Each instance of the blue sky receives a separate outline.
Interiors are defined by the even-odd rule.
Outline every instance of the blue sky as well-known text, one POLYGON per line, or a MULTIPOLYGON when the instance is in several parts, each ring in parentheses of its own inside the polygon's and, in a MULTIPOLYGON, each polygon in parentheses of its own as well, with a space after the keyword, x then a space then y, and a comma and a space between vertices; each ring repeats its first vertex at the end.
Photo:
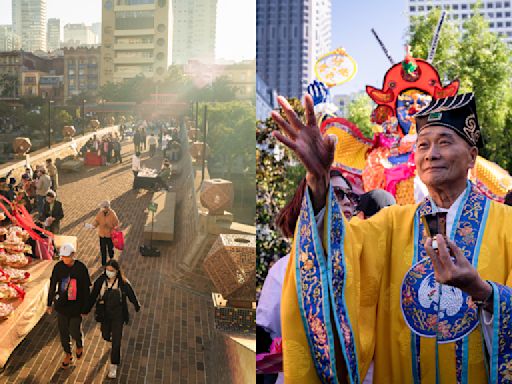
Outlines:
MULTIPOLYGON (((236 61, 255 58, 256 46, 255 42, 256 0, 218 0, 216 51, 217 58, 236 61)), ((101 21, 101 0, 47 0, 47 18, 61 18, 61 26, 68 23, 81 23, 90 24, 101 21)), ((0 24, 11 24, 12 13, 11 6, 12 0, 0 0, 0 24)))
POLYGON ((356 61, 358 65, 358 72, 355 78, 349 82, 337 87, 332 90, 332 94, 344 94, 362 90, 366 85, 381 86, 384 75, 390 64, 371 32, 371 28, 375 29, 386 46, 395 63, 402 60, 404 56, 405 33, 408 23, 406 15, 406 0, 390 0, 386 1, 370 0, 352 1, 332 0, 332 48, 344 47, 347 51, 356 61))

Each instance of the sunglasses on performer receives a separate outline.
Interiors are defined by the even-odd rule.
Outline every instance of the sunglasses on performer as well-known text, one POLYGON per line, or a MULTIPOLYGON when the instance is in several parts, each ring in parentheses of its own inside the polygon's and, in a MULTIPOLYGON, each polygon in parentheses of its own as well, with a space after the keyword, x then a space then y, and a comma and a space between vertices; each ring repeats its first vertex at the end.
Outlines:
POLYGON ((333 187, 333 190, 338 200, 343 200, 346 196, 351 202, 356 203, 360 202, 359 201, 359 195, 351 191, 347 191, 344 189, 340 187, 333 187))

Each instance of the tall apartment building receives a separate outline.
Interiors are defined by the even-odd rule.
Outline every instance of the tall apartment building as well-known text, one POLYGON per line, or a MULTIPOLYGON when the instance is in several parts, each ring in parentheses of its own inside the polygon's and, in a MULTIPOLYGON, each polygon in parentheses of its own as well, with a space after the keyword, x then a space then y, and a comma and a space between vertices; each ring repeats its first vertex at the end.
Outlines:
POLYGON ((8 51, 19 50, 21 47, 21 41, 20 37, 13 32, 11 25, 0 25, 0 51, 8 51))
POLYGON ((177 64, 184 65, 190 60, 196 60, 205 63, 213 63, 215 58, 216 21, 217 9, 217 0, 173 0, 173 15, 174 19, 173 28, 172 55, 172 63, 177 64))
POLYGON ((268 86, 281 94, 291 97, 302 97, 308 85, 314 78, 314 65, 319 56, 331 50, 331 0, 303 0, 291 2, 278 2, 270 0, 258 0, 256 9, 257 41, 256 49, 257 73, 268 86))
POLYGON ((22 49, 29 52, 42 51, 46 51, 47 47, 47 36, 46 38, 47 25, 46 21, 47 17, 47 0, 12 0, 12 20, 14 33, 20 36, 21 40, 22 49))
POLYGON ((50 18, 47 24, 47 51, 54 51, 60 49, 60 37, 61 33, 60 26, 60 19, 50 18))
POLYGON ((101 52, 100 47, 79 47, 77 48, 64 48, 64 97, 67 99, 74 95, 78 95, 81 93, 90 93, 95 94, 100 86, 100 74, 101 52))
POLYGON ((82 23, 80 24, 68 24, 64 25, 64 35, 63 46, 68 47, 88 46, 96 44, 95 36, 90 26, 86 26, 86 25, 82 23))
POLYGON ((95 36, 95 44, 101 45, 101 23, 94 23, 91 25, 91 29, 93 33, 95 36))
POLYGON ((168 64, 169 46, 171 41, 172 17, 170 0, 110 0, 103 0, 102 19, 102 38, 101 85, 110 82, 118 82, 128 78, 132 78, 140 74, 159 80, 164 78, 168 64))
MULTIPOLYGON (((448 18, 462 29, 464 23, 474 12, 474 4, 478 1, 474 0, 407 0, 407 10, 409 18, 413 16, 425 16, 435 7, 446 10, 448 18)), ((490 31, 502 35, 502 39, 510 45, 512 42, 512 1, 481 0, 482 7, 479 11, 489 22, 490 31)))

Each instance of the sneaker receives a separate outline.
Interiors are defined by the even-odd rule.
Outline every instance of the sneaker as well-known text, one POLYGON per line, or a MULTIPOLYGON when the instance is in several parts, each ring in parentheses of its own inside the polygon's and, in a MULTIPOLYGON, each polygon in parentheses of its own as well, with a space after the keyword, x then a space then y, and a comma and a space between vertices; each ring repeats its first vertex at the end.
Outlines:
POLYGON ((111 379, 115 379, 117 376, 117 365, 113 364, 110 364, 109 371, 108 370, 108 375, 107 377, 111 379))

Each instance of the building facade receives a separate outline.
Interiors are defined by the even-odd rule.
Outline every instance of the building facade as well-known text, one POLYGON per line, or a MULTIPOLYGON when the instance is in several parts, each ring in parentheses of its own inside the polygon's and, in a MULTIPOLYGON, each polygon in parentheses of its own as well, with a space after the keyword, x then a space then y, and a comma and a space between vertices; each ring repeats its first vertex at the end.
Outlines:
POLYGON ((314 65, 319 56, 331 50, 331 0, 303 0, 291 2, 277 2, 270 0, 258 0, 256 11, 256 35, 257 41, 256 48, 257 70, 258 74, 265 83, 280 94, 290 97, 302 97, 308 85, 314 78, 314 65))
POLYGON ((96 94, 100 86, 100 77, 101 49, 98 47, 80 47, 76 48, 64 48, 64 97, 67 101, 72 96, 86 93, 91 94, 96 94))
MULTIPOLYGON (((407 0, 407 11, 409 19, 414 16, 425 16, 434 8, 439 8, 447 11, 447 17, 457 25, 461 30, 463 27, 463 23, 472 16, 474 9, 474 5, 478 2, 475 0, 407 0)), ((490 31, 501 35, 503 40, 509 44, 512 44, 512 1, 481 0, 482 7, 479 11, 489 22, 489 27, 490 31)))
POLYGON ((94 35, 95 41, 94 45, 95 44, 101 45, 101 23, 94 23, 91 25, 91 29, 94 35))
POLYGON ((47 50, 47 0, 12 0, 12 16, 13 30, 21 39, 21 46, 23 50, 28 52, 43 51, 47 50))
POLYGON ((262 121, 263 121, 270 117, 271 112, 277 107, 277 92, 271 88, 258 76, 256 76, 256 119, 262 121))
POLYGON ((117 82, 140 75, 162 81, 167 71, 169 52, 169 44, 171 40, 172 16, 170 0, 103 0, 102 19, 102 60, 101 85, 111 82, 117 82))
POLYGON ((96 44, 96 39, 91 27, 86 25, 82 23, 83 24, 68 24, 64 25, 64 35, 63 46, 68 48, 72 47, 87 46, 91 46, 96 44))
POLYGON ((196 60, 206 63, 213 63, 215 59, 216 21, 217 9, 217 0, 173 0, 173 16, 174 14, 172 49, 172 63, 182 65, 187 63, 191 60, 196 60))
POLYGON ((195 60, 190 60, 184 67, 184 74, 189 78, 193 79, 194 85, 200 88, 210 85, 218 78, 222 77, 226 79, 229 85, 233 90, 237 99, 254 100, 256 89, 256 64, 255 60, 247 60, 236 63, 215 64, 209 63, 205 63, 195 60))
POLYGON ((60 19, 50 18, 47 24, 47 51, 54 51, 60 49, 60 37, 61 33, 60 26, 60 19))
POLYGON ((14 98, 24 96, 41 96, 40 87, 41 78, 45 76, 63 76, 63 65, 64 61, 63 57, 41 57, 28 52, 20 51, 11 51, 9 52, 0 52, 0 79, 2 80, 0 84, 0 97, 9 98, 14 98))
POLYGON ((21 41, 20 37, 13 32, 11 25, 0 25, 0 51, 2 52, 15 50, 19 50, 21 47, 21 41))

